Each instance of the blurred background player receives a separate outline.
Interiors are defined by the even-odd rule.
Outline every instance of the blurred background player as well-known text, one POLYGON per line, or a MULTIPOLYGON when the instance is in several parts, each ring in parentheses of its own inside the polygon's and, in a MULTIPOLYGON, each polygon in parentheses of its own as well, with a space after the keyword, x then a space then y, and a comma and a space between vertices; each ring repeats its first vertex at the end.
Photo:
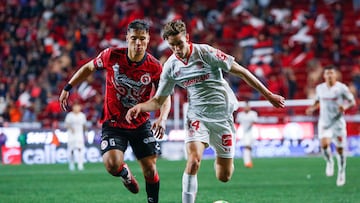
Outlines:
POLYGON ((104 50, 95 58, 91 60, 80 68, 73 76, 65 87, 61 94, 59 99, 64 110, 67 110, 67 101, 70 89, 74 86, 85 80, 88 76, 98 70, 106 70, 106 87, 105 98, 103 106, 103 116, 100 122, 102 123, 102 133, 101 150, 105 167, 110 174, 116 177, 120 177, 123 183, 128 190, 133 193, 139 193, 139 187, 137 181, 124 161, 124 153, 130 144, 136 157, 141 167, 145 180, 148 203, 158 202, 158 198, 160 185, 160 178, 157 171, 156 164, 157 157, 160 153, 160 147, 155 137, 162 138, 165 130, 165 124, 171 105, 170 98, 166 98, 166 101, 162 107, 158 119, 151 126, 149 113, 141 113, 134 122, 130 124, 125 120, 127 110, 137 104, 148 100, 155 88, 157 88, 162 68, 158 60, 146 51, 150 39, 149 30, 149 24, 143 20, 133 20, 128 26, 126 37, 127 44, 127 48, 108 48, 104 50))
POLYGON ((244 166, 248 168, 252 168, 253 164, 251 155, 252 151, 252 146, 255 138, 254 135, 254 131, 253 127, 254 123, 258 121, 258 115, 256 111, 253 110, 252 111, 248 101, 246 101, 245 104, 243 111, 239 112, 236 117, 236 122, 239 123, 241 128, 242 132, 241 146, 243 147, 243 158, 244 166))
POLYGON ((353 95, 347 86, 337 80, 337 70, 335 66, 329 65, 324 68, 323 76, 326 81, 316 86, 316 95, 314 104, 305 110, 307 114, 312 114, 315 110, 319 109, 318 133, 321 144, 322 153, 326 162, 326 168, 325 172, 327 176, 334 176, 334 163, 331 148, 332 141, 336 145, 338 167, 337 186, 343 186, 346 181, 346 176, 345 172, 346 168, 346 155, 347 137, 346 122, 344 116, 344 112, 351 107, 355 105, 355 100, 353 95))
POLYGON ((79 104, 74 104, 72 107, 72 111, 68 113, 67 114, 64 122, 67 129, 68 139, 67 147, 68 149, 68 154, 69 168, 71 171, 75 170, 75 162, 77 162, 77 166, 78 170, 83 170, 84 168, 84 150, 85 146, 84 142, 85 142, 84 138, 86 130, 86 124, 87 120, 85 115, 81 110, 81 105, 79 104))
POLYGON ((259 92, 276 107, 284 107, 284 98, 271 92, 253 75, 246 69, 235 62, 234 57, 226 54, 221 51, 206 44, 197 44, 190 42, 185 23, 180 20, 168 22, 163 29, 163 39, 167 41, 173 53, 165 63, 158 90, 153 98, 147 102, 136 105, 128 111, 126 118, 129 123, 133 123, 139 115, 143 112, 153 111, 159 109, 169 95, 173 92, 175 85, 179 86, 186 89, 188 94, 189 104, 186 121, 186 135, 185 139, 187 158, 187 163, 183 174, 182 183, 182 203, 194 203, 198 189, 197 171, 199 170, 204 150, 210 145, 216 150, 216 159, 214 165, 217 179, 223 182, 227 182, 231 179, 234 168, 233 159, 235 152, 235 142, 236 140, 233 113, 237 108, 238 101, 230 87, 223 77, 222 71, 229 72, 242 79, 259 92))

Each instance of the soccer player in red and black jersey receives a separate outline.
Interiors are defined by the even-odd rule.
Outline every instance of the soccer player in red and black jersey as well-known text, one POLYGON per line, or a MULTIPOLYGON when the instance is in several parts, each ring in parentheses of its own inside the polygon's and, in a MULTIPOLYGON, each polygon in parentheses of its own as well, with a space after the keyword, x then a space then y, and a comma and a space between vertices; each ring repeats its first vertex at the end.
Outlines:
POLYGON ((148 202, 158 202, 159 188, 160 184, 156 164, 157 157, 160 153, 160 148, 158 143, 155 138, 162 138, 165 128, 165 124, 171 105, 169 96, 165 103, 161 106, 159 118, 151 125, 149 120, 150 114, 145 112, 138 116, 135 122, 128 123, 125 118, 128 109, 139 103, 144 102, 151 98, 152 94, 158 85, 162 68, 158 60, 148 53, 146 51, 150 39, 149 30, 149 24, 143 20, 135 20, 128 25, 126 38, 127 44, 127 48, 108 48, 104 50, 96 57, 81 67, 72 77, 62 91, 59 99, 63 110, 67 110, 69 93, 72 87, 80 83, 97 70, 106 70, 106 89, 103 108, 103 116, 101 120, 102 126, 102 135, 101 150, 105 167, 110 174, 117 177, 120 177, 127 189, 134 193, 138 193, 139 187, 137 182, 124 161, 124 153, 127 148, 129 143, 142 169, 146 184, 146 190, 148 198, 148 202))

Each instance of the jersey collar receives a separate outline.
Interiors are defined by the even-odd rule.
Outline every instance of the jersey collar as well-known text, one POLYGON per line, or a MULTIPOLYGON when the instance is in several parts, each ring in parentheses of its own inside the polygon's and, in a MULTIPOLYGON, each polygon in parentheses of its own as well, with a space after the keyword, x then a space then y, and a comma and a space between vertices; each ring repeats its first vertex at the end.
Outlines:
POLYGON ((147 56, 147 52, 145 52, 144 56, 140 61, 136 62, 132 61, 128 56, 128 49, 126 49, 126 58, 129 66, 133 66, 137 67, 143 64, 147 56))
POLYGON ((186 59, 187 60, 184 60, 180 58, 175 55, 176 58, 180 61, 186 65, 188 64, 188 62, 193 50, 193 46, 192 42, 189 42, 190 50, 188 55, 186 59))

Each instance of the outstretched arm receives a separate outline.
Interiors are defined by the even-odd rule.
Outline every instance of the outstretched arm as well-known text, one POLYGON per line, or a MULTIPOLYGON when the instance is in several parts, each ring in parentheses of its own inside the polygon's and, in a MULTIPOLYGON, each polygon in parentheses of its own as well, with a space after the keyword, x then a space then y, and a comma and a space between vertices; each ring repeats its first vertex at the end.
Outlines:
POLYGON ((316 100, 314 104, 310 106, 306 109, 306 114, 309 115, 313 114, 313 112, 317 110, 318 108, 319 110, 320 104, 318 100, 316 100))
POLYGON ((285 105, 285 101, 284 97, 280 96, 281 95, 274 94, 263 85, 254 75, 245 68, 235 62, 234 61, 231 67, 230 73, 237 76, 241 78, 249 85, 253 88, 260 92, 274 107, 279 108, 283 108, 285 105))
POLYGON ((166 128, 166 121, 168 117, 169 111, 170 113, 171 104, 171 100, 170 96, 168 96, 165 101, 162 105, 160 109, 160 114, 159 116, 153 124, 151 129, 154 131, 155 138, 156 137, 160 139, 162 138, 165 132, 166 128))
POLYGON ((86 80, 86 78, 96 70, 92 60, 85 64, 75 73, 62 91, 59 98, 60 103, 62 110, 67 111, 67 107, 68 105, 67 100, 69 96, 69 92, 72 87, 75 86, 85 80, 86 80))
POLYGON ((343 102, 343 104, 341 105, 339 105, 339 110, 340 112, 344 112, 351 108, 352 107, 356 105, 356 101, 354 96, 350 91, 348 87, 346 85, 346 90, 344 94, 345 100, 346 101, 348 102, 343 102))
MULTIPOLYGON (((127 122, 131 123, 132 120, 137 118, 138 114, 141 112, 149 112, 159 110, 164 103, 168 98, 168 96, 154 96, 154 97, 147 101, 142 103, 140 103, 129 109, 125 117, 127 121, 127 122)), ((163 107, 166 108, 168 107, 163 107)))

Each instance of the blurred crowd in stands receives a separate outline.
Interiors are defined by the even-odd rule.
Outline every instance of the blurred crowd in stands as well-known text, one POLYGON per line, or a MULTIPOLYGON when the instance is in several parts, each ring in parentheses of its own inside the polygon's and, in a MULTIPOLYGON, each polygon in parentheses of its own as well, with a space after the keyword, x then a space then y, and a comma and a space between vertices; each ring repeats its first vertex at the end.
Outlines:
MULTIPOLYGON (((124 46, 127 24, 136 18, 147 19, 151 24, 151 40, 148 50, 163 63, 171 52, 161 38, 161 28, 166 22, 176 19, 185 20, 192 41, 198 43, 208 43, 236 57, 237 61, 252 72, 274 92, 282 94, 288 99, 304 99, 313 97, 315 85, 322 81, 322 68, 329 63, 339 66, 341 80, 351 87, 358 99, 360 91, 360 0, 347 1, 325 0, 219 0, 215 1, 201 0, 187 0, 181 1, 167 0, 5 0, 0 1, 0 124, 8 122, 41 122, 43 126, 56 125, 56 121, 64 120, 64 113, 59 109, 58 96, 65 83, 75 71, 103 49, 112 46, 124 46)), ((90 121, 96 122, 101 115, 104 80, 104 72, 97 72, 94 76, 74 89, 71 95, 71 102, 81 102, 85 113, 90 121)), ((239 100, 262 100, 261 96, 257 94, 242 81, 225 74, 239 100)), ((187 94, 182 89, 176 89, 177 94, 187 94)), ((181 102, 185 102, 187 96, 183 96, 181 102)))

